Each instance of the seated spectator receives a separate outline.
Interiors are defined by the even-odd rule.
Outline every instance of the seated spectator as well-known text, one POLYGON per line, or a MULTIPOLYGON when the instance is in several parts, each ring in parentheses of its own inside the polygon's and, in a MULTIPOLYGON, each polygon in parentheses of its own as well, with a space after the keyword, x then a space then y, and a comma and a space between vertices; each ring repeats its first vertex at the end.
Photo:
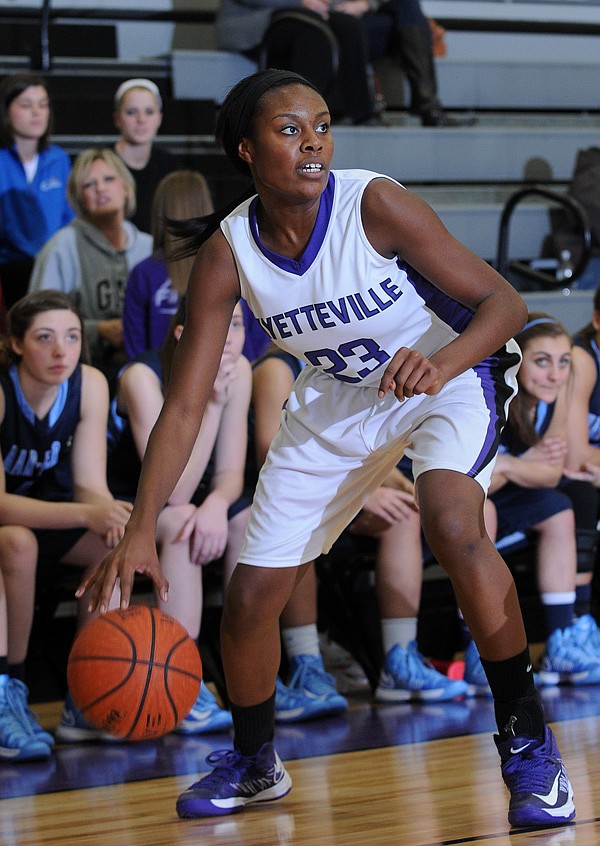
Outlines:
POLYGON ((64 150, 50 142, 52 127, 52 113, 47 82, 41 78, 28 73, 16 73, 5 77, 0 84, 0 278, 5 306, 7 309, 27 292, 31 272, 36 254, 56 231, 70 222, 74 214, 67 200, 67 182, 71 166, 70 159, 64 150))
MULTIPOLYGON (((245 530, 251 498, 243 489, 247 439, 247 421, 251 387, 251 367, 241 354, 244 338, 242 311, 239 302, 234 311, 212 397, 209 403, 190 459, 158 521, 157 545, 161 567, 170 585, 168 604, 157 597, 157 604, 184 625, 191 637, 197 640, 200 630, 203 603, 202 567, 223 557, 224 579, 228 579, 235 566, 245 530)), ((142 460, 150 433, 159 415, 172 370, 172 358, 185 321, 185 301, 183 297, 169 335, 161 350, 149 351, 125 366, 119 375, 111 422, 112 431, 118 433, 109 452, 109 484, 113 492, 134 500, 142 460)), ((197 734, 229 728, 232 722, 230 713, 220 708, 210 690, 202 683, 197 703, 175 731, 184 734, 197 734)))
POLYGON ((88 149, 77 157, 68 181, 68 197, 77 215, 71 223, 57 232, 47 243, 36 258, 30 282, 30 290, 57 289, 74 296, 83 314, 92 362, 110 377, 124 360, 122 316, 126 284, 130 269, 152 253, 152 236, 140 231, 127 219, 135 209, 135 186, 130 172, 117 155, 108 149, 88 149))
MULTIPOLYGON (((375 695, 379 702, 396 702, 416 700, 439 701, 453 699, 466 693, 467 683, 461 680, 452 680, 439 672, 418 653, 416 642, 418 613, 421 595, 423 564, 420 521, 412 482, 398 468, 370 498, 348 529, 351 533, 379 538, 375 573, 377 602, 381 619, 381 631, 385 657, 375 695)), ((347 703, 336 690, 333 679, 326 673, 320 652, 317 627, 316 580, 313 565, 297 587, 281 618, 282 638, 291 669, 291 676, 287 689, 278 679, 275 705, 277 722, 291 722, 312 717, 338 713, 347 709, 347 703)), ((270 444, 278 429, 281 409, 301 368, 300 362, 278 348, 270 348, 254 365, 252 403, 254 412, 257 464, 262 467, 270 444)))
MULTIPOLYGON (((577 544, 578 532, 595 532, 596 519, 592 485, 588 482, 564 478, 569 410, 574 400, 571 373, 572 343, 567 331, 555 318, 544 314, 531 314, 524 328, 516 337, 524 356, 518 375, 519 391, 511 403, 507 425, 501 436, 501 444, 490 487, 490 498, 496 508, 498 525, 495 541, 500 548, 518 533, 533 533, 536 538, 536 575, 547 628, 547 638, 539 672, 540 682, 545 685, 567 683, 580 685, 600 683, 600 634, 590 614, 575 618, 576 588, 578 561, 589 564, 589 552, 577 544)), ((592 576, 588 565, 580 576, 589 582, 592 576)))
POLYGON ((335 5, 336 10, 361 17, 366 31, 369 47, 369 58, 372 63, 386 56, 390 56, 408 78, 410 92, 410 111, 419 117, 423 126, 434 127, 455 127, 474 122, 451 118, 444 110, 439 98, 433 47, 432 24, 422 11, 418 0, 388 0, 369 2, 365 0, 342 0, 335 5))
POLYGON ((118 87, 114 99, 114 124, 121 134, 114 146, 114 150, 129 168, 135 182, 137 203, 131 217, 132 222, 143 232, 151 232, 151 211, 154 192, 163 177, 180 167, 179 159, 169 151, 155 145, 154 142, 162 121, 162 99, 157 85, 149 79, 138 78, 126 80, 118 87))
MULTIPOLYGON (((268 56, 269 66, 297 72, 310 81, 329 99, 332 113, 355 124, 378 122, 374 95, 368 67, 368 48, 366 34, 359 18, 342 10, 332 9, 328 0, 301 0, 294 16, 279 27, 277 42, 268 56), (323 70, 330 66, 329 48, 315 26, 311 26, 311 19, 321 22, 331 30, 339 45, 339 69, 336 88, 329 97, 329 73, 323 70)), ((273 19, 281 12, 291 10, 288 0, 260 0, 256 3, 249 4, 236 0, 221 0, 217 14, 216 30, 219 49, 241 52, 253 59, 257 59, 264 36, 273 19)))
MULTIPOLYGON (((80 362, 84 339, 82 319, 67 295, 51 290, 26 295, 10 309, 8 335, 0 343, 0 440, 2 455, 2 486, 0 497, 0 741, 4 762, 16 762, 49 757, 54 740, 52 735, 42 730, 28 706, 28 692, 25 682, 25 663, 33 618, 37 567, 46 571, 60 562, 77 565, 91 571, 119 540, 131 510, 131 504, 113 499, 106 484, 106 448, 105 433, 108 411, 108 386, 100 371, 80 362)), ((79 626, 88 618, 89 595, 79 600, 79 626)), ((65 725, 60 740, 69 734, 69 725, 65 725)))
MULTIPOLYGON (((154 246, 153 254, 135 266, 130 273, 125 294, 123 317, 123 331, 125 352, 129 360, 147 350, 161 346, 169 329, 170 322, 177 310, 180 298, 186 291, 188 278, 194 257, 177 258, 177 237, 172 234, 170 223, 192 217, 201 217, 213 211, 212 198, 205 178, 197 171, 179 170, 169 174, 161 180, 154 196, 151 230, 154 246)), ((243 299, 242 302, 245 336, 243 355, 251 361, 258 357, 270 343, 269 337, 259 324, 243 299)))
POLYGON ((188 277, 193 261, 193 256, 175 261, 170 258, 173 248, 173 238, 167 226, 168 220, 179 220, 211 213, 214 209, 208 185, 204 176, 197 171, 179 170, 170 173, 160 181, 153 196, 150 232, 153 239, 153 254, 132 268, 126 287, 123 314, 123 334, 125 353, 130 361, 142 352, 160 347, 164 342, 171 322, 177 311, 179 299, 186 291, 188 277))

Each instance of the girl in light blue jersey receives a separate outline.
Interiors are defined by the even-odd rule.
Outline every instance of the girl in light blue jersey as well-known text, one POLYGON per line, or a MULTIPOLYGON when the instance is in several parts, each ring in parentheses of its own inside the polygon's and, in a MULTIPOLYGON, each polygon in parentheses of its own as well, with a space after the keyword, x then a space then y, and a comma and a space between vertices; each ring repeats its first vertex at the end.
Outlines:
MULTIPOLYGON (((0 634, 0 760, 14 762, 49 757, 54 738, 41 729, 28 708, 25 681, 25 664, 34 611, 36 570, 52 567, 61 562, 92 569, 100 562, 106 550, 118 542, 131 511, 130 503, 116 501, 107 488, 105 435, 108 410, 108 386, 101 372, 80 361, 83 338, 83 321, 69 297, 57 291, 41 291, 22 298, 10 309, 8 335, 0 340, 0 634)), ((79 624, 88 619, 86 602, 81 602, 79 624)))

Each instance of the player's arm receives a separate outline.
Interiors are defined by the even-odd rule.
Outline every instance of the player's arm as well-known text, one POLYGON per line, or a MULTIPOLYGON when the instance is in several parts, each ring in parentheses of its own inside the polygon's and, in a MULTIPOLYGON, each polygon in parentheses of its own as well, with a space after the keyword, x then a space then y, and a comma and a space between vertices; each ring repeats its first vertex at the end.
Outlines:
POLYGON ((143 462, 135 505, 122 541, 91 576, 83 581, 76 594, 80 596, 93 584, 90 605, 91 610, 106 610, 117 580, 120 580, 122 608, 128 605, 135 572, 145 573, 153 580, 161 597, 167 599, 168 585, 159 567, 154 540, 158 515, 169 497, 188 460, 198 433, 204 412, 211 395, 235 304, 240 295, 239 282, 232 253, 222 233, 218 230, 200 249, 193 266, 188 286, 186 324, 175 351, 171 378, 161 411, 148 442, 143 462))
POLYGON ((397 255, 406 261, 438 288, 473 311, 475 316, 459 336, 428 359, 411 350, 398 351, 386 368, 381 387, 384 393, 396 382, 396 395, 411 396, 415 393, 437 393, 445 382, 489 356, 520 330, 526 321, 527 309, 523 300, 513 287, 489 265, 453 237, 427 203, 388 179, 374 179, 366 188, 362 204, 362 217, 366 235, 377 252, 390 258, 397 255))

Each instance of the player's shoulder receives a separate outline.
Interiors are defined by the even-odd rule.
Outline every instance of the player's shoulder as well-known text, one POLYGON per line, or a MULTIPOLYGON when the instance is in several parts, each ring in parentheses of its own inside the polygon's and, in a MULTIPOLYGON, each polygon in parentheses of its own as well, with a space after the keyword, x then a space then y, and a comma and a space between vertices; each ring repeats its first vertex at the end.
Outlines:
POLYGON ((352 185, 367 186, 376 181, 382 181, 393 185, 402 186, 397 180, 387 174, 375 171, 355 168, 356 169, 336 169, 332 171, 334 179, 339 186, 347 186, 352 185))

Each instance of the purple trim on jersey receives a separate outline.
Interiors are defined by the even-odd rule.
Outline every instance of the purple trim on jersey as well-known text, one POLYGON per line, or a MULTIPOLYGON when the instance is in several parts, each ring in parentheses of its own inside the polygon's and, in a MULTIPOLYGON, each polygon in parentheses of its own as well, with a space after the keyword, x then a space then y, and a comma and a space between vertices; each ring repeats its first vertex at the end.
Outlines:
POLYGON ((250 230, 256 244, 265 257, 276 266, 285 271, 296 275, 301 276, 309 269, 316 257, 322 245, 328 227, 332 209, 335 189, 335 181, 333 172, 331 172, 325 189, 321 197, 315 225, 308 242, 299 260, 292 259, 278 254, 272 251, 263 244, 260 238, 256 215, 256 210, 258 202, 258 197, 254 198, 249 207, 249 220, 250 230))
MULTIPOLYGON (((508 369, 515 366, 520 359, 518 355, 510 352, 504 346, 493 355, 476 365, 473 369, 479 377, 485 402, 489 412, 489 422, 485 438, 479 455, 467 474, 474 478, 494 457, 498 449, 501 433, 506 423, 505 409, 507 400, 513 392, 506 382, 505 375, 508 369)), ((408 281, 423 300, 427 308, 460 335, 472 320, 474 312, 453 299, 437 288, 406 262, 399 261, 397 265, 406 272, 408 281)))
POLYGON ((436 287, 405 261, 398 260, 398 267, 405 271, 409 282, 424 301, 427 308, 437 315, 441 320, 459 334, 468 326, 473 316, 473 311, 452 298, 436 287))

